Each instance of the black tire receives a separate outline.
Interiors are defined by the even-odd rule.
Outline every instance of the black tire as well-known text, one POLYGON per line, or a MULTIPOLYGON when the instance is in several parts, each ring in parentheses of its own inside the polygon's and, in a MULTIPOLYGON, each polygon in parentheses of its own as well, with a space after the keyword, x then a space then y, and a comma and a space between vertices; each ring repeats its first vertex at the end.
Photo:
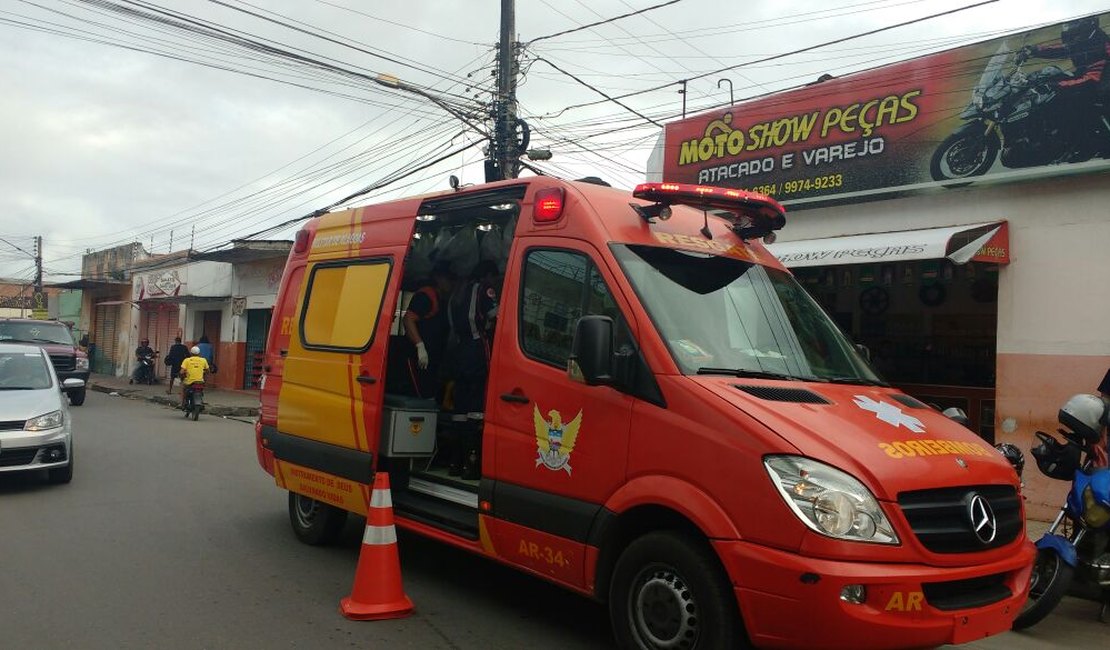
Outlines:
POLYGON ((289 491, 288 507, 290 520, 294 533, 300 541, 310 545, 327 545, 335 542, 342 531, 348 515, 347 511, 289 491))
POLYGON ((1033 569, 1029 596, 1021 612, 1013 622, 1012 629, 1017 630, 1027 629, 1044 619, 1057 605, 1066 594, 1073 578, 1074 568, 1065 562, 1056 551, 1049 549, 1039 549, 1033 569))
POLYGON ((69 461, 66 466, 47 470, 47 477, 49 482, 53 484, 67 484, 72 481, 74 468, 73 447, 71 442, 69 453, 69 461))
POLYGON ((703 542, 683 533, 670 531, 648 533, 629 544, 616 563, 610 588, 609 605, 611 620, 618 647, 627 650, 655 650, 665 648, 704 650, 750 648, 731 585, 712 550, 703 542))
POLYGON ((82 388, 74 390, 68 393, 71 406, 80 406, 85 403, 87 389, 83 387, 82 388))
MULTIPOLYGON (((943 140, 934 153, 930 162, 930 173, 934 180, 941 181, 980 176, 987 172, 997 157, 1001 144, 995 131, 990 132, 979 122, 965 125, 943 140)), ((946 186, 958 187, 964 184, 946 186)))

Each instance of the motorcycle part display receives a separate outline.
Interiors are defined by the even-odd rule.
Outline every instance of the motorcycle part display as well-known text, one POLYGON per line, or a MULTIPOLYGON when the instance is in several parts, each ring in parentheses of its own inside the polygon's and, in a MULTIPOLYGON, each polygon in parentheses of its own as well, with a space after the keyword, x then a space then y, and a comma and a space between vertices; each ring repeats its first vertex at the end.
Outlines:
POLYGON ((945 302, 947 293, 945 287, 939 284, 930 284, 919 287, 918 296, 922 304, 931 307, 939 306, 945 302))
POLYGON ((874 315, 883 313, 890 307, 890 296, 888 291, 881 287, 871 287, 861 292, 859 298, 859 306, 864 313, 874 315))

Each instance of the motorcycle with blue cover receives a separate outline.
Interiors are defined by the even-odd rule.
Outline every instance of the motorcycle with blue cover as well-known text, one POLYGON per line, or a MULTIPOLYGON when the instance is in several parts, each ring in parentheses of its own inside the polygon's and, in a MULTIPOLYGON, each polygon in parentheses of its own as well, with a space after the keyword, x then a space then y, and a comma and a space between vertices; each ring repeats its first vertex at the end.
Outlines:
POLYGON ((1105 623, 1110 615, 1110 468, 1106 467, 1103 428, 1106 424, 1107 403, 1097 395, 1079 394, 1070 398, 1059 411, 1058 419, 1063 428, 1057 430, 1063 440, 1040 431, 1035 433, 1037 441, 1031 451, 1041 472, 1050 478, 1072 482, 1064 504, 1048 531, 1035 543, 1038 549, 1027 602, 1013 624, 1015 630, 1025 629, 1041 621, 1051 612, 1065 595, 1070 594, 1102 602, 1099 619, 1105 623))

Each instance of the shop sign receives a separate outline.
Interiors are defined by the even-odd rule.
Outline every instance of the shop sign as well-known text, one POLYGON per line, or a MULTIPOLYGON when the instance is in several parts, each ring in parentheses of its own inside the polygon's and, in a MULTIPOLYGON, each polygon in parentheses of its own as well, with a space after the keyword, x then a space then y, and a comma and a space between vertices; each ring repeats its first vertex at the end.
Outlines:
MULTIPOLYGON (((937 187, 940 182, 964 179, 978 183, 1026 174, 1041 176, 1084 170, 1110 170, 1106 145, 1110 137, 1094 103, 1097 93, 1074 94, 1075 100, 1064 98, 1059 82, 1078 78, 1110 57, 1104 36, 1069 49, 1060 43, 1062 23, 825 81, 668 124, 664 136, 663 180, 754 190, 787 202, 809 203, 834 198, 845 201, 892 192, 918 191, 937 187), (1026 45, 1035 49, 1033 57, 1023 54, 1026 45)), ((1103 32, 1110 28, 1110 12, 1096 17, 1103 32)))
POLYGON ((179 296, 183 284, 176 269, 161 272, 142 275, 138 277, 138 292, 137 299, 141 300, 148 298, 179 296))

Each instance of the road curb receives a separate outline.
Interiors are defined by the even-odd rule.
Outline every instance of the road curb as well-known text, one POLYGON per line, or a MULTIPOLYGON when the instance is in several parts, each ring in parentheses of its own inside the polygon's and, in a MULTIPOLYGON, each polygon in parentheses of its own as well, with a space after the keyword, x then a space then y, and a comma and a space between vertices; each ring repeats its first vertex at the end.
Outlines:
MULTIPOLYGON (((144 401, 176 409, 180 402, 175 396, 163 395, 148 395, 138 390, 121 388, 109 385, 100 385, 90 382, 88 388, 94 391, 109 394, 113 393, 121 397, 144 401)), ((204 413, 208 415, 220 417, 252 418, 257 417, 259 408, 249 407, 236 407, 205 404, 204 413)))

